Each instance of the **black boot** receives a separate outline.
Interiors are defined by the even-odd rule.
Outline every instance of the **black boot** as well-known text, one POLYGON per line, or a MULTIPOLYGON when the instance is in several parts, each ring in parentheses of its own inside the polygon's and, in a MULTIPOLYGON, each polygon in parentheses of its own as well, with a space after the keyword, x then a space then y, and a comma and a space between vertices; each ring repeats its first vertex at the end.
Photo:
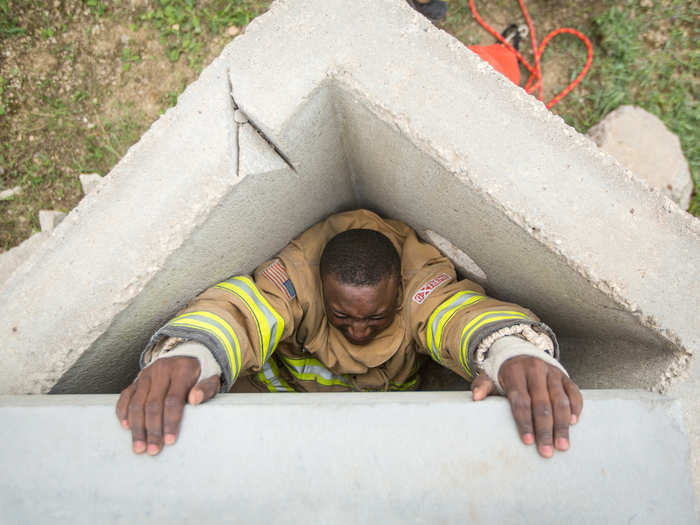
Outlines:
POLYGON ((409 0, 409 2, 413 8, 434 23, 442 22, 445 18, 447 13, 447 2, 440 0, 432 0, 427 3, 421 3, 415 0, 409 0))

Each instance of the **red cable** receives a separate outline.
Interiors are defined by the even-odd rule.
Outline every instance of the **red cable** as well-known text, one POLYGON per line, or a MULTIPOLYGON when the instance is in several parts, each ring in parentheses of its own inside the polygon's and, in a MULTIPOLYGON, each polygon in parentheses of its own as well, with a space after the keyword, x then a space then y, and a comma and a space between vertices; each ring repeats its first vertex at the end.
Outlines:
POLYGON ((578 76, 563 90, 545 105, 549 109, 556 104, 574 89, 586 75, 592 63, 593 57, 593 48, 589 39, 582 33, 572 28, 558 28, 548 34, 538 48, 535 33, 534 25, 524 4, 524 0, 518 0, 529 30, 533 52, 534 66, 527 62, 519 52, 497 32, 486 23, 475 8, 474 0, 469 0, 471 10, 475 18, 480 25, 513 53, 529 72, 530 76, 524 87, 527 93, 537 90, 537 98, 542 101, 542 75, 540 59, 546 47, 553 37, 559 34, 566 33, 574 35, 583 41, 587 49, 587 61, 578 76))

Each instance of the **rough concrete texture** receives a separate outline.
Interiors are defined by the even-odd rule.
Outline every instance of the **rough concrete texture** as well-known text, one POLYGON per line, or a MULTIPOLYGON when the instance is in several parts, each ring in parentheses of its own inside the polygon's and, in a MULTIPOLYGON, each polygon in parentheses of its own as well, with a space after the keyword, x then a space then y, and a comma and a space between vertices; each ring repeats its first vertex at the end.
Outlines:
POLYGON ((37 232, 24 241, 19 245, 7 251, 0 254, 0 287, 9 279, 10 275, 28 259, 44 242, 50 235, 44 232, 37 232))
POLYGON ((66 217, 66 213, 58 211, 48 210, 40 210, 38 215, 41 229, 42 232, 50 232, 66 217))
POLYGON ((0 461, 6 474, 0 478, 0 506, 5 524, 184 523, 415 523, 588 524, 592 523, 695 524, 694 504, 682 418, 677 401, 646 392, 585 391, 586 414, 572 431, 572 449, 547 461, 519 441, 507 401, 496 398, 473 404, 466 393, 310 394, 223 395, 200 407, 187 407, 179 442, 154 458, 132 454, 130 434, 120 428, 112 411, 117 396, 64 396, 0 397, 0 461))
POLYGON ((483 270, 465 253, 445 238, 431 230, 428 229, 423 232, 423 239, 438 248, 444 256, 448 257, 454 264, 460 278, 467 278, 477 283, 483 287, 487 287, 487 276, 483 270))
POLYGON ((82 174, 78 176, 80 180, 82 189, 85 195, 91 193, 99 188, 103 181, 103 178, 100 174, 94 173, 92 174, 82 174))
POLYGON ((667 129, 663 122, 656 116, 639 107, 626 105, 618 108, 610 113, 598 124, 589 130, 588 135, 605 151, 609 153, 642 180, 673 200, 685 211, 688 207, 693 188, 693 184, 688 164, 683 154, 678 137, 667 129))
POLYGON ((530 306, 557 330, 573 376, 584 386, 663 388, 688 370, 690 358, 700 341, 699 311, 700 286, 694 261, 700 260, 700 222, 629 174, 626 169, 454 40, 403 3, 392 0, 277 1, 215 60, 102 182, 56 229, 50 238, 1 288, 0 329, 4 367, 0 368, 0 388, 5 392, 116 392, 134 376, 138 353, 152 332, 198 291, 230 275, 248 271, 283 247, 289 239, 333 211, 363 206, 407 222, 422 233, 429 229, 469 256, 487 276, 489 293, 530 306))

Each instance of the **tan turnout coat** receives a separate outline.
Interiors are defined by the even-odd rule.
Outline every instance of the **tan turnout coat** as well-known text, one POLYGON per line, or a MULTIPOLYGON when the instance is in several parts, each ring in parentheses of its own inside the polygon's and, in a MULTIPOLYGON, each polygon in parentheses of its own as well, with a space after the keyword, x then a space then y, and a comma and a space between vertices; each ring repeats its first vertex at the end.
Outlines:
MULTIPOLYGON (((489 334, 506 326, 525 323, 555 339, 551 331, 527 309, 486 296, 480 286, 468 280, 457 280, 454 265, 434 247, 421 241, 410 227, 397 220, 384 219, 366 209, 335 214, 309 229, 283 249, 276 258, 259 266, 252 279, 246 276, 234 277, 205 291, 155 334, 148 348, 170 337, 198 340, 209 348, 222 366, 224 390, 228 390, 238 378, 240 391, 241 384, 252 385, 258 390, 291 391, 408 390, 417 387, 419 367, 429 357, 470 381, 477 373, 474 352, 480 341, 489 334), (392 324, 367 345, 352 345, 326 318, 319 271, 319 260, 325 244, 336 234, 352 228, 374 229, 387 236, 396 248, 401 258, 400 308, 392 324)), ((142 366, 148 359, 148 349, 142 357, 142 366)))

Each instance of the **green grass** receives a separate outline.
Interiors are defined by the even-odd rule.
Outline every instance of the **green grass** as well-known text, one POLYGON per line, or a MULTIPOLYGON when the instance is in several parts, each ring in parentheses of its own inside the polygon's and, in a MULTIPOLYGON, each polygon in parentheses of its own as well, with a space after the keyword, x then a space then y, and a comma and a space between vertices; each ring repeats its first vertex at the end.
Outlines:
MULTIPOLYGON (((81 0, 83 15, 53 8, 53 0, 0 0, 0 48, 7 49, 29 39, 19 55, 37 46, 55 58, 59 72, 74 66, 70 90, 54 81, 51 71, 40 78, 29 67, 5 68, 0 71, 0 165, 5 173, 0 176, 0 189, 22 185, 24 192, 9 202, 0 203, 0 250, 14 246, 38 227, 38 209, 70 210, 83 195, 76 174, 90 172, 106 174, 152 122, 131 105, 116 106, 112 103, 121 87, 167 59, 196 74, 227 40, 226 31, 231 25, 242 29, 253 17, 267 9, 270 0, 150 0, 137 11, 108 0, 81 0), (76 29, 89 33, 98 24, 110 27, 116 20, 141 37, 116 46, 110 63, 121 69, 120 85, 106 86, 95 80, 95 61, 90 46, 65 37, 76 29), (162 55, 154 56, 143 43, 144 30, 149 40, 161 40, 162 55)), ((595 50, 594 66, 582 84, 552 110, 583 133, 608 113, 622 104, 638 105, 658 116, 679 138, 691 168, 696 188, 700 188, 700 117, 697 104, 700 87, 700 53, 694 42, 700 41, 700 5, 689 0, 654 0, 653 7, 642 7, 639 0, 625 0, 585 3, 575 0, 527 0, 540 40, 553 26, 573 26, 591 37, 595 50), (649 42, 649 34, 661 32, 662 41, 649 42)), ((448 18, 443 27, 468 45, 493 41, 474 20, 466 0, 450 0, 448 18)), ((547 61, 564 60, 574 77, 585 61, 585 47, 574 38, 566 36, 555 39, 544 55, 545 85, 547 81, 547 61)), ((499 13, 508 13, 495 24, 519 21, 520 12, 515 0, 476 0, 479 9, 490 22, 499 13)), ((186 84, 169 85, 154 96, 161 111, 175 104, 186 84)), ((691 202, 690 212, 700 217, 700 197, 696 194, 691 202)))
POLYGON ((175 63, 183 55, 187 57, 190 66, 196 69, 201 69, 202 50, 205 40, 213 35, 217 35, 231 26, 241 27, 247 25, 254 17, 265 9, 270 2, 241 0, 234 2, 227 0, 214 0, 201 7, 196 0, 158 0, 155 5, 139 18, 139 22, 150 24, 158 31, 160 40, 169 59, 175 63))
POLYGON ((698 110, 698 95, 700 72, 700 54, 694 43, 699 35, 692 21, 700 19, 700 9, 697 4, 677 1, 664 3, 656 2, 653 8, 644 9, 635 1, 612 6, 591 20, 589 28, 595 47, 594 66, 582 86, 580 92, 572 94, 554 109, 580 132, 585 132, 618 106, 630 104, 639 106, 660 118, 670 130, 678 135, 685 156, 689 164, 696 190, 689 209, 690 213, 700 217, 700 114, 698 110), (644 35, 662 34, 659 42, 652 45, 644 39, 644 35))
POLYGON ((6 114, 8 110, 7 105, 5 98, 5 92, 7 84, 7 80, 4 77, 0 76, 0 117, 6 114))
POLYGON ((12 10, 8 0, 0 0, 0 38, 3 38, 20 35, 25 33, 26 29, 22 27, 12 10))
POLYGON ((130 70, 132 64, 140 64, 142 61, 141 57, 138 53, 133 51, 128 47, 123 47, 121 56, 122 66, 122 70, 125 72, 130 70))
POLYGON ((93 16, 97 18, 102 16, 106 14, 107 10, 107 4, 102 0, 83 0, 84 4, 89 8, 93 16))
POLYGON ((143 132, 143 118, 130 107, 124 107, 118 118, 104 122, 98 120, 97 125, 86 138, 85 145, 82 155, 77 159, 74 165, 75 170, 80 173, 90 173, 95 172, 105 174, 117 163, 131 145, 135 143, 143 132))
MULTIPOLYGON (((695 187, 695 192, 688 212, 700 217, 700 112, 697 107, 700 88, 700 52, 696 43, 700 38, 700 4, 686 0, 654 0, 651 4, 637 0, 625 0, 584 3, 574 0, 552 0, 548 2, 527 2, 541 41, 546 32, 558 26, 569 26, 580 30, 591 39, 594 49, 593 66, 582 83, 552 109, 580 132, 585 133, 611 111, 622 105, 637 105, 659 117, 671 131, 677 134, 690 167, 695 187)), ((467 0, 451 0, 445 29, 468 45, 494 41, 474 19, 467 0)), ((570 64, 571 82, 586 62, 586 48, 577 38, 558 35, 543 54, 544 83, 548 82, 547 70, 548 60, 558 60, 570 64)), ((477 0, 476 5, 483 17, 500 31, 495 18, 499 13, 508 13, 507 23, 520 21, 522 15, 516 2, 477 0)), ((531 55, 528 42, 521 48, 527 58, 531 55)))

